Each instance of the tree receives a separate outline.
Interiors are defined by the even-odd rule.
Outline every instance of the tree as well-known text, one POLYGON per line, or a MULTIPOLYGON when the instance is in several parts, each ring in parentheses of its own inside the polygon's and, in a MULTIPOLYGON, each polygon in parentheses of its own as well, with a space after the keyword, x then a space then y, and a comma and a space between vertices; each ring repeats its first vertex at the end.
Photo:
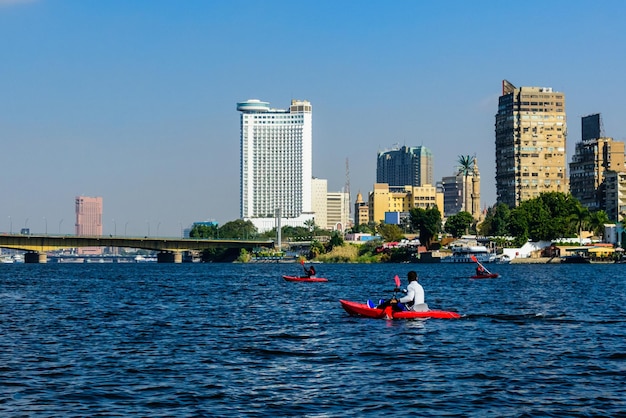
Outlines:
POLYGON ((254 237, 257 233, 257 229, 251 221, 245 221, 241 219, 236 220, 228 222, 223 225, 219 230, 220 238, 233 239, 248 239, 254 237))
POLYGON ((427 209, 419 208, 414 208, 410 210, 410 221, 411 225, 415 231, 419 231, 420 242, 428 246, 432 240, 441 230, 441 215, 437 207, 435 206, 432 208, 427 209))
POLYGON ((471 156, 467 155, 460 155, 457 161, 459 165, 458 170, 458 174, 464 176, 463 183, 463 211, 471 211, 471 206, 470 197, 467 188, 467 180, 469 176, 473 171, 474 167, 474 160, 471 156))
POLYGON ((401 240, 404 236, 404 235, 401 229, 398 225, 381 223, 377 228, 378 234, 382 237, 385 242, 392 242, 401 240))
POLYGON ((472 215, 466 211, 462 211, 457 214, 450 216, 447 220, 445 224, 445 231, 449 233, 454 237, 459 237, 468 232, 471 225, 472 225, 473 219, 472 215))
POLYGON ((218 232, 218 226, 215 224, 207 225, 209 224, 194 224, 189 234, 190 238, 201 238, 208 239, 212 238, 214 239, 219 237, 218 232))
POLYGON ((487 213, 484 220, 480 225, 479 230, 480 234, 484 236, 504 236, 509 234, 509 227, 511 212, 507 204, 500 203, 488 209, 487 213))
POLYGON ((606 212, 602 210, 598 210, 590 214, 589 221, 589 226, 594 235, 600 236, 604 237, 604 225, 610 223, 608 216, 606 212))

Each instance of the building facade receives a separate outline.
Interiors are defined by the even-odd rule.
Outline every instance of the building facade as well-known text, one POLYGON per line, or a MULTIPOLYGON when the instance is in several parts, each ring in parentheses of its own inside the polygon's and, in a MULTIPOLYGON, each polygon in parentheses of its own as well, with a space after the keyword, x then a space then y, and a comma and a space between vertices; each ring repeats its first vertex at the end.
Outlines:
POLYGON ((309 101, 292 100, 290 107, 286 110, 270 108, 269 103, 258 100, 250 100, 237 103, 237 110, 241 112, 240 119, 240 217, 245 220, 250 220, 262 232, 276 227, 279 216, 281 226, 304 226, 304 222, 313 218, 312 209, 312 107, 309 101))
POLYGON ((369 221, 369 217, 368 202, 363 201, 363 198, 360 190, 357 194, 356 200, 354 206, 354 224, 357 225, 363 225, 361 224, 367 225, 369 221))
POLYGON ((328 227, 327 217, 328 209, 328 196, 327 179, 312 178, 312 210, 314 217, 315 224, 318 228, 327 229, 328 227))
POLYGON ((393 187, 383 183, 376 183, 369 195, 368 203, 369 217, 369 222, 379 223, 385 221, 385 212, 409 212, 414 208, 420 208, 427 209, 436 206, 442 214, 443 212, 443 194, 435 186, 427 185, 416 187, 407 186, 399 187, 393 187))
POLYGON ((567 128, 565 106, 565 95, 560 92, 555 92, 549 87, 517 87, 503 79, 502 86, 502 94, 499 98, 498 112, 495 117, 496 185, 497 203, 503 203, 515 208, 522 201, 533 198, 544 192, 569 192, 566 168, 566 140, 567 128))
POLYGON ((329 192, 327 195, 327 229, 331 230, 344 232, 347 228, 351 227, 349 216, 350 215, 349 198, 349 193, 343 192, 329 192))
POLYGON ((605 196, 606 208, 604 209, 608 217, 612 221, 621 222, 623 227, 626 217, 626 171, 619 172, 611 171, 606 173, 605 182, 605 196))
POLYGON ((392 187, 399 186, 421 186, 427 184, 434 184, 433 173, 433 156, 431 151, 424 146, 410 147, 403 146, 402 148, 384 151, 378 153, 377 160, 376 183, 385 183, 392 187))
POLYGON ((605 210, 607 206, 606 202, 605 181, 606 174, 610 171, 620 172, 625 170, 625 150, 624 143, 602 135, 600 114, 594 114, 582 118, 582 141, 576 144, 575 151, 570 164, 570 176, 569 181, 571 194, 580 201, 583 206, 591 210, 605 210))
MULTIPOLYGON (((103 201, 102 197, 97 197, 77 196, 75 199, 75 214, 76 218, 75 225, 75 234, 78 236, 101 236, 103 231, 102 219, 103 207, 103 201)), ((98 255, 103 253, 102 247, 83 247, 77 249, 77 254, 88 255, 98 255)))

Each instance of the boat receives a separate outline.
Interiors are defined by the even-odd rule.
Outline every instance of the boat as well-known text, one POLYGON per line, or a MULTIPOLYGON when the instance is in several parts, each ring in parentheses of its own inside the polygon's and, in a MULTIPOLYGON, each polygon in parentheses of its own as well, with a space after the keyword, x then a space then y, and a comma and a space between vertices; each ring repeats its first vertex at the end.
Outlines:
POLYGON ((483 274, 477 274, 470 276, 470 278, 477 279, 495 278, 499 277, 499 274, 495 273, 485 273, 483 274))
POLYGON ((327 278, 311 277, 301 277, 282 275, 283 279, 290 282, 327 282, 328 280, 327 278))
POLYGON ((561 257, 561 263, 583 264, 587 264, 590 263, 590 259, 588 255, 580 254, 571 254, 573 255, 569 255, 561 257))
POLYGON ((451 247, 452 251, 452 255, 441 258, 440 262, 445 263, 472 263, 477 262, 471 258, 474 256, 480 263, 489 263, 495 261, 495 255, 489 252, 489 250, 484 245, 459 245, 451 247))
POLYGON ((370 318, 387 319, 426 319, 430 318, 449 319, 461 318, 461 315, 455 312, 438 310, 430 310, 421 312, 413 311, 394 311, 389 307, 382 309, 368 306, 368 304, 339 299, 339 301, 344 310, 349 314, 355 316, 361 316, 370 318))

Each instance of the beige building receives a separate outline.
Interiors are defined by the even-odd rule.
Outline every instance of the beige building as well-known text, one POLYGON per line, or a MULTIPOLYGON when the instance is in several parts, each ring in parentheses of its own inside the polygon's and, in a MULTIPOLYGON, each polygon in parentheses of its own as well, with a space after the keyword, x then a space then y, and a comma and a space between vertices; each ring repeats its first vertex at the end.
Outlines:
POLYGON ((327 180, 325 179, 313 178, 311 183, 312 189, 312 211, 314 214, 315 225, 320 228, 326 229, 328 224, 327 219, 327 180))
POLYGON ((620 222, 624 222, 626 219, 626 172, 620 172, 610 171, 605 174, 605 194, 606 208, 605 210, 610 220, 620 222))
POLYGON ((344 192, 327 192, 327 222, 326 227, 330 230, 344 231, 351 226, 349 218, 350 213, 349 200, 349 194, 344 192))
POLYGON ((363 224, 367 225, 369 221, 369 217, 368 202, 364 202, 363 199, 362 194, 359 192, 356 199, 354 209, 354 225, 361 225, 363 224))
POLYGON ((516 87, 507 81, 503 80, 495 126, 496 148, 496 180, 497 202, 506 204, 511 207, 515 207, 522 201, 537 197, 544 192, 569 192, 566 170, 566 136, 567 130, 565 106, 565 95, 560 92, 555 92, 549 87, 516 87))
POLYGON ((570 193, 579 200, 583 206, 591 210, 604 209, 604 184, 606 173, 610 171, 620 172, 625 170, 625 146, 624 142, 615 141, 611 138, 605 137, 576 143, 576 151, 570 164, 570 193))
POLYGON ((385 183, 376 183, 368 198, 369 221, 377 223, 383 222, 385 218, 385 212, 408 212, 414 208, 420 208, 427 209, 436 206, 443 215, 443 193, 437 191, 436 187, 428 184, 417 187, 408 186, 398 187, 391 187, 385 183))

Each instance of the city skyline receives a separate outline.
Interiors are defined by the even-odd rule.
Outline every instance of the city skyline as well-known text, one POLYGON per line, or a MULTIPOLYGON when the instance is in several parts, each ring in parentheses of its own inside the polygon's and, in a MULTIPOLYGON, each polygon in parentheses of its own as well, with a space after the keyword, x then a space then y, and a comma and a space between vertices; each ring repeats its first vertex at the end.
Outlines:
POLYGON ((569 124, 566 164, 570 164, 576 143, 581 140, 580 117, 601 112, 606 136, 626 141, 626 106, 620 99, 626 92, 621 72, 626 34, 619 31, 626 4, 616 0, 596 4, 582 1, 472 4, 460 1, 429 3, 318 2, 311 4, 189 1, 183 9, 178 3, 165 1, 88 3, 72 0, 60 4, 44 0, 0 0, 0 33, 6 41, 0 48, 4 58, 0 110, 0 136, 3 147, 3 174, 0 183, 0 231, 72 233, 74 196, 102 196, 107 203, 102 217, 104 234, 179 236, 192 222, 214 219, 221 224, 239 218, 239 125, 234 103, 255 97, 280 106, 300 97, 315 105, 313 128, 313 177, 328 179, 328 191, 340 191, 347 182, 346 158, 349 162, 351 206, 359 192, 366 197, 376 180, 376 154, 395 145, 424 146, 433 152, 435 182, 454 174, 458 155, 477 155, 481 170, 481 205, 495 204, 495 116, 503 78, 522 86, 549 86, 566 93, 569 124))

